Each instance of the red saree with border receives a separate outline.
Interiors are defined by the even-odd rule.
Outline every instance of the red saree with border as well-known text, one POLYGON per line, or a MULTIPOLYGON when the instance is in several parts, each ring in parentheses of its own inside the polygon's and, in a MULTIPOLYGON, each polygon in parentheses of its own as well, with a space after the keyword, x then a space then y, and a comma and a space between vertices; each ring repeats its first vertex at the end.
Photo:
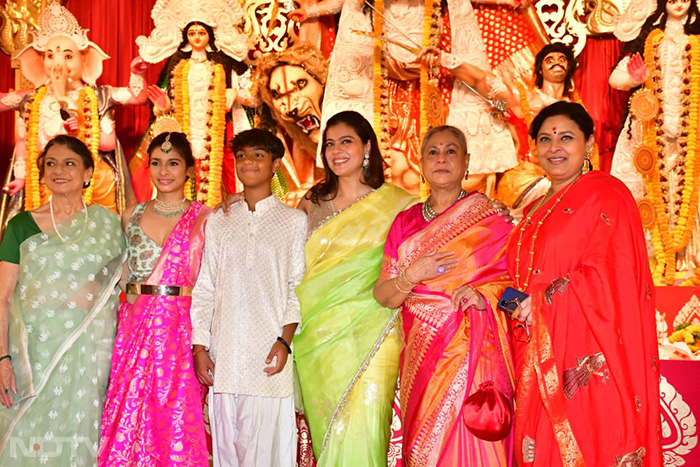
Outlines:
POLYGON ((516 277, 516 258, 520 255, 519 274, 523 283, 529 266, 533 266, 527 292, 532 298, 531 342, 514 339, 516 362, 516 410, 514 422, 516 461, 521 466, 661 466, 658 352, 655 332, 654 291, 639 214, 632 196, 622 182, 606 174, 594 171, 580 177, 546 217, 547 211, 556 203, 556 195, 536 212, 520 237, 520 226, 513 230, 508 249, 508 265, 511 276, 516 277), (546 216, 538 231, 538 223, 546 216))
POLYGON ((505 246, 512 226, 496 214, 490 199, 479 193, 473 193, 458 202, 428 224, 423 218, 419 204, 398 215, 389 233, 380 280, 395 277, 421 255, 436 249, 440 251, 453 251, 460 261, 455 269, 433 280, 418 284, 406 299, 401 309, 402 325, 402 348, 400 378, 400 397, 403 422, 404 458, 407 466, 495 466, 508 464, 508 440, 493 442, 481 440, 468 431, 462 418, 465 399, 483 382, 492 379, 505 395, 512 397, 510 354, 503 315, 496 309, 496 302, 510 281, 506 273, 505 246), (453 309, 450 300, 452 290, 469 283, 482 295, 487 305, 486 311, 453 309), (479 359, 475 369, 470 365, 471 341, 482 341, 479 359))

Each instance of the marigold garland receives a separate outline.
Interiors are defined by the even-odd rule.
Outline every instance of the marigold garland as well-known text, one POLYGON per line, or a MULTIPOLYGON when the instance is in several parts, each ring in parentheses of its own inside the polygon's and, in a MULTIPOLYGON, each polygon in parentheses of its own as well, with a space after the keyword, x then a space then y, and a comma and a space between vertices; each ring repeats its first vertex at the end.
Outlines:
MULTIPOLYGON (((196 199, 211 207, 217 206, 222 198, 223 158, 225 140, 226 118, 226 79, 223 64, 209 62, 212 73, 212 79, 209 89, 207 119, 210 140, 206 146, 208 153, 202 158, 196 161, 195 174, 192 184, 186 184, 184 191, 188 199, 196 199)), ((189 86, 188 81, 190 66, 190 60, 183 60, 175 67, 173 84, 175 100, 175 117, 182 126, 182 131, 190 138, 190 113, 189 86)))
MULTIPOLYGON (((688 45, 689 65, 689 74, 687 67, 684 73, 688 79, 684 81, 689 88, 681 91, 689 94, 689 112, 682 116, 682 126, 688 128, 685 152, 684 174, 682 183, 681 202, 675 229, 671 230, 670 225, 674 207, 668 207, 664 197, 660 167, 663 163, 660 153, 663 148, 663 128, 664 118, 662 110, 653 121, 642 122, 642 143, 651 149, 656 157, 657 163, 647 177, 647 191, 656 214, 656 223, 651 232, 656 264, 653 273, 655 283, 672 285, 675 279, 676 267, 676 254, 685 248, 690 238, 695 220, 698 202, 697 150, 698 126, 698 99, 700 99, 700 39, 696 36, 690 36, 688 45)), ((644 86, 658 97, 662 95, 660 71, 655 66, 659 46, 664 36, 663 30, 655 29, 646 39, 644 50, 645 63, 650 72, 644 86)))
POLYGON ((387 162, 388 169, 386 175, 387 182, 391 182, 391 174, 389 160, 390 133, 389 124, 389 105, 388 80, 388 71, 386 65, 386 46, 381 39, 383 31, 384 0, 376 0, 374 7, 378 13, 373 16, 374 37, 373 60, 373 95, 375 96, 373 108, 374 112, 373 124, 377 132, 379 147, 381 153, 387 162))
POLYGON ((40 178, 37 163, 38 155, 39 151, 38 146, 38 139, 39 123, 41 103, 47 92, 47 88, 44 86, 39 89, 35 95, 29 107, 30 112, 27 137, 26 152, 26 165, 28 174, 25 180, 25 202, 24 207, 25 211, 30 211, 37 208, 41 205, 40 178))
MULTIPOLYGON (((28 167, 28 175, 25 181, 25 201, 24 210, 30 211, 42 205, 39 172, 37 161, 39 153, 38 140, 39 125, 41 104, 47 93, 47 87, 40 87, 30 105, 30 115, 28 129, 26 150, 27 154, 26 163, 28 167)), ((84 142, 92 154, 93 160, 96 166, 99 156, 100 128, 97 96, 93 88, 88 85, 80 90, 78 98, 77 120, 79 128, 77 138, 84 142)), ((91 204, 94 187, 94 169, 90 185, 84 192, 83 198, 87 204, 91 204)))
POLYGON ((80 90, 78 101, 79 104, 77 117, 79 129, 77 137, 86 144, 90 151, 95 165, 89 187, 84 191, 83 198, 86 204, 91 204, 93 194, 95 173, 99 156, 100 127, 97 95, 91 86, 86 86, 80 90))

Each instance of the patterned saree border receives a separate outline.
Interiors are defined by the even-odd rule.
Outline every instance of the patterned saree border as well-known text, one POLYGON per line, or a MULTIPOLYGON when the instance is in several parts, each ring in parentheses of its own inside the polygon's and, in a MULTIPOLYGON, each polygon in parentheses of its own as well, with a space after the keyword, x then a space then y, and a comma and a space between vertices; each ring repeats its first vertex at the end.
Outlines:
POLYGON ((321 458, 328 444, 333 427, 343 411, 346 403, 350 394, 368 367, 371 361, 389 334, 396 325, 399 317, 399 311, 397 308, 394 313, 375 343, 353 377, 338 403, 330 420, 319 454, 318 458, 321 458))

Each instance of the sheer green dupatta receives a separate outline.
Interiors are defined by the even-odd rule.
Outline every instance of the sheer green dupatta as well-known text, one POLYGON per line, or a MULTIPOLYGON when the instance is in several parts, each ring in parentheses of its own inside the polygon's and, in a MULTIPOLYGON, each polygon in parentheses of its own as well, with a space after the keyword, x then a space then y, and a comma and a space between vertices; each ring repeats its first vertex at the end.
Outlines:
POLYGON ((88 206, 88 223, 82 211, 56 226, 65 242, 53 230, 30 237, 21 244, 18 282, 13 295, 9 316, 10 334, 10 352, 19 390, 10 409, 0 408, 0 465, 71 465, 81 459, 80 465, 95 465, 100 429, 101 412, 109 374, 112 349, 116 327, 116 312, 118 305, 118 284, 125 255, 125 241, 117 214, 97 205, 88 206))
POLYGON ((305 249, 307 270, 303 281, 296 290, 300 301, 302 318, 300 332, 295 338, 295 360, 305 409, 318 466, 386 466, 392 406, 399 364, 400 344, 395 312, 380 306, 373 297, 373 289, 381 268, 384 244, 390 227, 396 215, 417 200, 399 188, 386 184, 341 212, 311 235, 305 249))

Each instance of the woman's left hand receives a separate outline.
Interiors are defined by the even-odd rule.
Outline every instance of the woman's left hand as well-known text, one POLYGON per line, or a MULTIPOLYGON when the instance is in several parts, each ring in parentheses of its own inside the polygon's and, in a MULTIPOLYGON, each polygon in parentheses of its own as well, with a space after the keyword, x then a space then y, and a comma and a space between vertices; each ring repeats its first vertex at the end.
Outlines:
POLYGON ((456 289, 455 289, 451 297, 451 301, 454 308, 465 310, 472 306, 479 310, 485 310, 486 306, 485 302, 481 294, 471 285, 464 285, 456 289))

